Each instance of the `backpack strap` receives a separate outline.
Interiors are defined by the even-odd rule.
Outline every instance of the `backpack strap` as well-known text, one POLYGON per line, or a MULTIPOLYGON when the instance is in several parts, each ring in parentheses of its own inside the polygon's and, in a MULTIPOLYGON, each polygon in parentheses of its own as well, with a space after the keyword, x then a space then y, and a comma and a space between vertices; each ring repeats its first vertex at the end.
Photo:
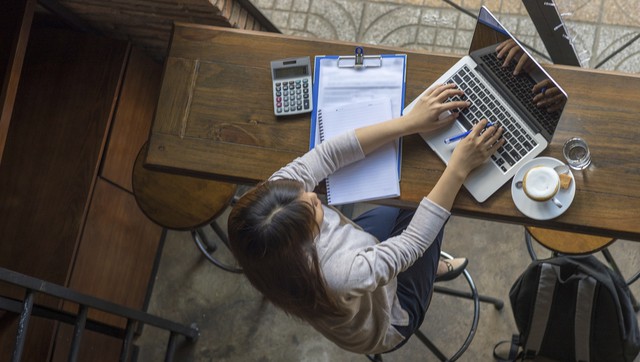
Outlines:
POLYGON ((596 285, 596 281, 592 276, 586 276, 578 282, 578 286, 576 302, 576 309, 574 323, 575 345, 575 357, 576 361, 581 361, 588 362, 590 357, 590 352, 589 348, 590 344, 591 322, 596 285))
POLYGON ((519 358, 522 358, 522 354, 518 352, 520 345, 521 345, 520 336, 516 334, 514 334, 513 336, 512 334, 512 339, 510 348, 509 353, 509 358, 514 361, 519 358))
POLYGON ((511 341, 506 340, 498 342, 494 347, 493 352, 494 359, 498 362, 515 362, 517 359, 522 358, 522 352, 519 353, 520 341, 519 335, 513 333, 511 341), (509 342, 509 350, 507 356, 500 355, 497 350, 499 346, 504 344, 509 342))
POLYGON ((541 263, 540 266, 541 267, 537 293, 534 308, 531 319, 529 331, 524 348, 525 355, 535 355, 540 349, 545 333, 552 305, 557 277, 560 273, 559 267, 545 263, 541 263))

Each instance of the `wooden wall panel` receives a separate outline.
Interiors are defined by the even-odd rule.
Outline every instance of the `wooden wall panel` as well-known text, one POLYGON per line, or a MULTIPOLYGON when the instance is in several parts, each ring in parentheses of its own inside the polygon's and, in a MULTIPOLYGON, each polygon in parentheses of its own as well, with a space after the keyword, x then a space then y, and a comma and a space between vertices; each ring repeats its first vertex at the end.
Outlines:
POLYGON ((58 284, 65 285, 89 198, 97 172, 128 48, 126 43, 60 31, 33 29, 26 56, 0 171, 0 266, 58 284))
POLYGON ((147 141, 159 94, 162 75, 162 65, 154 61, 147 55, 137 48, 133 48, 129 59, 117 108, 106 153, 101 176, 131 192, 132 171, 136 156, 143 144, 147 141))
POLYGON ((4 148, 14 104, 25 52, 28 40, 36 2, 35 0, 9 0, 2 3, 2 12, 0 12, 0 121, 0 164, 1 162, 4 148))
MULTIPOLYGON (((0 169, 0 266, 65 286, 101 156, 128 48, 124 42, 96 38, 63 31, 32 29, 28 43, 12 116, 0 169)), ((44 361, 52 346, 53 322, 35 318, 30 325, 27 340, 28 346, 24 360, 44 361)), ((13 347, 15 329, 8 326, 1 331, 0 360, 8 360, 13 347)), ((24 296, 23 290, 0 284, 0 294, 20 298, 24 296)), ((38 303, 55 306, 57 301, 46 298, 37 298, 38 303)), ((4 318, 12 319, 11 314, 5 314, 4 318)))
MULTIPOLYGON (((48 28, 33 27, 31 33, 6 144, 4 162, 0 164, 0 266, 136 309, 145 309, 162 230, 143 215, 130 192, 131 172, 138 151, 147 138, 157 100, 162 67, 138 50, 132 51, 126 42, 48 28), (101 165, 107 179, 98 178, 101 165), (112 146, 106 154, 108 137, 112 146)), ((38 361, 61 355, 66 359, 70 327, 61 325, 57 339, 52 338, 56 330, 53 321, 35 318, 31 321, 23 360, 38 361)), ((89 332, 81 348, 82 360, 114 360, 114 347, 119 341, 89 332)), ((0 311, 0 361, 10 359, 15 336, 16 319, 14 315, 0 311)), ((25 292, 18 288, 0 284, 0 295, 21 298, 25 292)), ((124 327, 124 321, 93 311, 89 317, 124 327)), ((37 303, 55 307, 62 305, 57 299, 39 297, 37 303)))
MULTIPOLYGON (((143 310, 155 260, 158 253, 162 229, 147 218, 138 207, 133 195, 102 179, 98 179, 87 221, 69 285, 70 289, 131 308, 143 310)), ((90 311, 89 318, 100 320, 123 328, 126 323, 124 319, 105 315, 101 312, 90 311)))
MULTIPOLYGON (((29 323, 27 333, 25 349, 23 350, 22 361, 46 361, 53 346, 53 341, 51 337, 55 327, 55 323, 53 321, 37 317, 32 317, 29 323)), ((12 355, 14 348, 19 316, 8 312, 0 315, 0 361, 11 361, 12 355)))
MULTIPOLYGON (((122 340, 95 332, 86 330, 83 335, 78 353, 78 361, 103 362, 114 362, 119 360, 122 344, 122 340)), ((67 362, 73 336, 74 327, 71 325, 61 325, 56 341, 56 345, 51 362, 67 362)), ((130 357, 133 355, 130 350, 130 357)))
MULTIPOLYGON (((79 249, 69 287, 76 291, 134 309, 144 310, 149 285, 153 276, 153 266, 158 254, 163 229, 147 219, 138 207, 133 196, 127 192, 102 179, 98 179, 82 240, 79 249)), ((116 361, 119 355, 120 340, 94 333, 88 333, 82 340, 79 361, 116 361)), ((73 331, 72 326, 61 326, 57 335, 53 361, 66 361, 71 343, 73 331)), ((88 317, 122 328, 126 327, 126 320, 100 311, 90 310, 88 317)), ((65 303, 65 310, 76 313, 77 308, 73 303, 65 303)))

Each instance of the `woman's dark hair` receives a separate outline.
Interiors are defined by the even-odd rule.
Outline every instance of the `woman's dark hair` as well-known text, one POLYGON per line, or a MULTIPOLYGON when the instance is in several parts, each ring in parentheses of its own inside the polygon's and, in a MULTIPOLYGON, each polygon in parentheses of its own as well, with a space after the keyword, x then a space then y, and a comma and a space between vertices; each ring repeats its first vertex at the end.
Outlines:
POLYGON ((309 203, 302 200, 303 186, 300 182, 289 180, 276 180, 263 183, 247 193, 237 202, 230 214, 228 221, 228 230, 231 250, 252 285, 274 304, 290 314, 303 319, 312 319, 325 316, 335 316, 340 314, 336 301, 328 294, 313 241, 320 229, 315 219, 315 210, 309 203))

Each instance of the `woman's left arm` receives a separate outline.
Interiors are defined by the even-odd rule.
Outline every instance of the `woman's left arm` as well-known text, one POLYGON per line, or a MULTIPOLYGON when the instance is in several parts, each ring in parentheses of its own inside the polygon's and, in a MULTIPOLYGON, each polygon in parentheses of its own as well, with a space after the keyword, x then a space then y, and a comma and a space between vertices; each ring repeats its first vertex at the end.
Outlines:
POLYGON ((444 103, 447 99, 456 95, 460 96, 464 93, 452 84, 436 86, 417 101, 413 109, 408 113, 400 117, 373 125, 357 129, 356 135, 363 151, 367 155, 379 147, 400 137, 415 133, 427 133, 436 131, 449 126, 454 122, 458 115, 456 112, 443 119, 439 119, 439 115, 444 112, 467 107, 470 103, 463 101, 450 102, 444 103))
POLYGON ((453 85, 441 85, 431 90, 417 101, 413 109, 405 115, 391 120, 355 130, 355 140, 353 137, 354 133, 349 132, 322 143, 309 152, 293 161, 273 174, 269 179, 295 179, 303 182, 307 191, 312 190, 319 182, 330 174, 347 165, 360 159, 377 148, 402 136, 418 132, 431 132, 450 125, 457 118, 457 113, 453 113, 449 117, 442 119, 437 118, 442 112, 468 106, 468 102, 452 102, 444 103, 447 98, 457 95, 461 95, 462 91, 455 89, 453 85))

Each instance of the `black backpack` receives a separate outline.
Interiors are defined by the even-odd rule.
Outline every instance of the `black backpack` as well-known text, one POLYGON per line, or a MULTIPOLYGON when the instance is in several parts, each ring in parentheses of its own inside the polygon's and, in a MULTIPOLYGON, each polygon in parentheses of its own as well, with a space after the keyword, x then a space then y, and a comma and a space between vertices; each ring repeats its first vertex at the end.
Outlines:
MULTIPOLYGON (((640 351, 640 332, 638 328, 638 319, 632 305, 629 289, 622 277, 594 257, 590 256, 563 256, 532 262, 512 286, 510 292, 510 300, 519 335, 513 335, 509 360, 524 359, 539 356, 561 361, 633 361, 640 351)), ((498 360, 506 360, 497 356, 494 347, 494 356, 498 360)))

